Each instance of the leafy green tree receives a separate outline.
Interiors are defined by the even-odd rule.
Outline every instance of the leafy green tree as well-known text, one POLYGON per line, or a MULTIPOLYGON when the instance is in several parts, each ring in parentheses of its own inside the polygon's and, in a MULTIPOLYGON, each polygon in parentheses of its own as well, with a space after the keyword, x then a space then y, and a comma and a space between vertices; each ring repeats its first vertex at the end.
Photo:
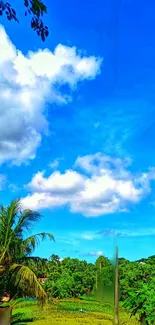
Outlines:
POLYGON ((109 259, 103 256, 99 256, 96 261, 95 266, 96 264, 96 272, 98 285, 101 286, 101 285, 104 286, 108 287, 112 285, 113 281, 113 268, 112 264, 109 260, 109 259))
POLYGON ((78 296, 84 294, 86 289, 89 289, 89 291, 92 291, 94 285, 95 277, 95 266, 92 264, 85 261, 79 261, 78 259, 74 259, 66 258, 61 262, 62 268, 63 270, 67 270, 71 276, 72 275, 73 275, 74 281, 73 295, 76 296, 78 296))
POLYGON ((74 280, 74 279, 68 272, 64 271, 59 277, 56 282, 53 282, 52 287, 53 292, 53 296, 56 297, 60 296, 61 298, 72 297, 72 291, 74 280))
POLYGON ((24 295, 29 295, 34 296, 40 298, 44 298, 46 294, 37 278, 36 274, 27 266, 23 264, 23 260, 32 254, 37 244, 38 244, 47 237, 54 241, 54 238, 52 234, 43 232, 36 235, 28 236, 30 237, 25 238, 25 234, 30 231, 35 223, 40 220, 41 216, 38 212, 36 212, 29 210, 23 210, 20 203, 20 200, 16 199, 7 207, 1 206, 0 213, 0 275, 2 280, 5 275, 8 274, 10 281, 12 280, 14 284, 20 291, 24 295))
POLYGON ((70 258, 64 258, 62 261, 61 266, 62 264, 62 268, 68 270, 69 273, 71 274, 75 272, 75 271, 79 271, 81 270, 81 266, 80 261, 76 258, 72 259, 70 258))
POLYGON ((96 271, 95 267, 92 263, 88 263, 85 268, 83 268, 82 277, 82 281, 85 291, 88 288, 90 293, 93 289, 96 278, 96 271))
POLYGON ((56 282, 62 272, 61 268, 60 257, 57 255, 53 254, 50 258, 48 262, 48 272, 47 276, 49 281, 50 281, 50 283, 56 282))
POLYGON ((95 266, 96 264, 96 274, 95 295, 98 301, 102 302, 100 303, 106 302, 113 303, 114 291, 114 268, 112 264, 109 259, 103 256, 100 256, 96 261, 95 266))
POLYGON ((153 277, 149 282, 145 282, 139 281, 137 284, 137 288, 135 289, 129 289, 129 296, 126 300, 124 304, 124 307, 128 309, 132 318, 133 315, 138 315, 138 318, 141 324, 145 323, 148 324, 154 324, 155 322, 155 296, 154 292, 155 284, 155 280, 153 277))
POLYGON ((126 264, 130 263, 130 261, 124 258, 118 258, 118 264, 121 265, 128 265, 126 264))
POLYGON ((100 266, 102 268, 106 266, 109 266, 111 264, 109 260, 109 259, 104 256, 99 256, 97 259, 95 264, 97 269, 100 269, 100 266))
POLYGON ((121 295, 120 299, 123 300, 125 300, 129 295, 129 288, 134 288, 136 289, 139 282, 141 281, 145 283, 149 282, 151 279, 151 278, 155 276, 155 265, 149 264, 143 264, 135 262, 131 262, 125 265, 119 265, 119 278, 121 295))
POLYGON ((53 254, 50 258, 48 262, 48 267, 49 271, 48 276, 48 280, 45 285, 46 292, 52 292, 53 297, 57 297, 58 295, 62 297, 66 296, 70 297, 71 296, 77 297, 84 294, 92 291, 94 286, 95 276, 95 267, 92 263, 88 263, 85 261, 81 261, 77 259, 65 258, 61 261, 59 257, 53 254), (67 280, 68 289, 65 289, 67 280), (64 284, 61 282, 64 281, 64 284))
MULTIPOLYGON (((45 39, 48 35, 49 34, 48 27, 44 25, 42 18, 43 15, 47 13, 47 8, 44 3, 40 0, 23 0, 23 2, 25 9, 25 16, 30 15, 31 15, 31 28, 35 31, 37 32, 38 36, 40 36, 43 41, 45 41, 45 39)), ((9 21, 13 20, 19 23, 19 21, 17 17, 15 9, 12 7, 10 3, 1 0, 0 3, 0 15, 1 17, 4 13, 9 21)))
POLYGON ((79 295, 83 295, 85 292, 86 284, 83 278, 83 273, 78 271, 77 271, 73 273, 73 281, 72 290, 72 294, 74 297, 78 297, 79 295))
POLYGON ((58 265, 60 262, 60 257, 58 255, 52 254, 52 255, 49 260, 54 264, 58 265))

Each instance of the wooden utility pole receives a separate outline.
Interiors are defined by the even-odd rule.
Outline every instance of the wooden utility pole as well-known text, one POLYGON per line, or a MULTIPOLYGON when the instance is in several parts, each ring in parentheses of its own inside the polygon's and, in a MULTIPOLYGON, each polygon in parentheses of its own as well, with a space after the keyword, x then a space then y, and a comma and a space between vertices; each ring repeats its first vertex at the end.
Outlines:
POLYGON ((118 246, 116 246, 116 260, 115 275, 115 325, 118 325, 119 323, 119 295, 118 280, 118 246))

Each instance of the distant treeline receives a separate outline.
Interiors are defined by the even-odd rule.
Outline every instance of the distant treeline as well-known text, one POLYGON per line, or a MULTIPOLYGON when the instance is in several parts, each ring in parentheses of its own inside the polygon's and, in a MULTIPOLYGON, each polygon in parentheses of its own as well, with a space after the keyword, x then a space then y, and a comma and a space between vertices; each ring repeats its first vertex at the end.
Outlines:
MULTIPOLYGON (((114 266, 109 259, 103 256, 98 257, 95 263, 88 263, 86 260, 82 261, 76 258, 71 258, 67 257, 62 260, 58 256, 53 254, 49 259, 45 259, 37 257, 28 257, 23 259, 22 263, 32 269, 38 278, 43 280, 43 286, 47 293, 51 294, 51 296, 56 297, 60 296, 61 298, 70 297, 77 297, 85 294, 90 295, 94 295, 96 291, 99 287, 113 288, 114 280, 114 266)), ((132 262, 123 258, 119 258, 119 278, 120 296, 120 300, 123 301, 129 296, 129 289, 136 288, 139 281, 141 281, 145 283, 150 281, 155 274, 155 256, 151 256, 151 257, 132 262)), ((6 285, 6 292, 8 285, 12 286, 6 278, 6 281, 2 286, 6 285)), ((20 290, 20 296, 22 293, 20 290)))

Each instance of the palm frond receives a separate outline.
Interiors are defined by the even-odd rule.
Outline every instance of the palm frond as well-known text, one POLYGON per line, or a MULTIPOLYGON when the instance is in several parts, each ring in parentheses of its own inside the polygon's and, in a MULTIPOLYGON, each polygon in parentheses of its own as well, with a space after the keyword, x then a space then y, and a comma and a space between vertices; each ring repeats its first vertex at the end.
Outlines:
POLYGON ((34 297, 40 299, 44 299, 46 296, 46 294, 40 283, 35 274, 30 268, 24 265, 17 264, 13 264, 10 268, 10 272, 14 273, 13 274, 14 281, 14 285, 18 288, 22 290, 26 285, 26 290, 27 294, 26 295, 30 297, 34 297))
POLYGON ((10 243, 12 240, 13 235, 14 237, 14 233, 12 228, 16 221, 16 218, 18 214, 20 207, 20 200, 18 199, 14 200, 13 200, 10 205, 6 208, 3 207, 5 206, 1 206, 0 213, 0 253, 4 255, 8 251, 10 243))
POLYGON ((38 222, 42 216, 41 215, 39 212, 35 211, 33 211, 28 209, 26 210, 21 211, 21 213, 18 219, 18 222, 14 230, 14 232, 18 237, 22 236, 24 230, 25 231, 31 231, 33 226, 35 225, 35 222, 38 222))
POLYGON ((14 200, 13 200, 10 205, 6 208, 6 216, 9 224, 11 228, 12 228, 12 227, 14 224, 16 220, 16 218, 19 212, 20 212, 21 206, 20 199, 18 198, 14 200))
POLYGON ((10 271, 12 274, 12 283, 19 288, 19 292, 23 295, 27 294, 27 296, 35 297, 41 299, 45 298, 46 295, 43 289, 34 272, 26 265, 17 264, 19 263, 32 253, 36 246, 43 240, 48 237, 49 239, 54 240, 54 236, 52 234, 43 232, 29 237, 23 241, 23 232, 31 230, 35 222, 39 221, 41 217, 40 213, 35 211, 29 210, 23 210, 21 206, 20 199, 16 199, 6 208, 2 205, 0 208, 0 276, 2 276, 7 272, 9 272, 9 278, 10 276, 10 271))
POLYGON ((35 235, 33 235, 29 237, 23 241, 23 245, 25 249, 26 252, 31 253, 33 252, 36 247, 37 246, 41 243, 39 242, 42 241, 46 239, 46 238, 50 238, 48 239, 55 241, 55 240, 53 235, 49 233, 48 233, 43 232, 39 233, 35 235))

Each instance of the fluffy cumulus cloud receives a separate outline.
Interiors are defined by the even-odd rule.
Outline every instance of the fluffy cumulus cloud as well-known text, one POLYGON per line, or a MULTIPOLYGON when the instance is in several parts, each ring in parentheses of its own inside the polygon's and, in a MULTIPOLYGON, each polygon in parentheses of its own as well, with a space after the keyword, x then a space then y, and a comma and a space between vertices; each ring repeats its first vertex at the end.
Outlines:
POLYGON ((0 127, 1 131, 0 136, 0 163, 10 161, 15 164, 20 164, 28 159, 33 159, 36 154, 36 150, 41 143, 42 135, 48 131, 48 122, 45 116, 46 104, 54 102, 60 104, 65 104, 71 99, 70 95, 80 81, 94 79, 100 71, 101 59, 94 57, 86 57, 79 53, 75 47, 69 47, 59 44, 52 53, 49 49, 39 50, 35 52, 29 51, 26 56, 12 44, 3 27, 0 24, 0 38, 1 42, 0 59, 0 96, 1 100, 0 115, 0 127), (68 85, 69 92, 65 94, 61 92, 61 85, 68 85))
POLYGON ((82 157, 78 157, 74 165, 74 169, 67 170, 63 173, 57 170, 48 176, 45 175, 45 172, 39 172, 35 174, 30 182, 27 186, 29 193, 22 201, 24 206, 29 207, 34 209, 51 208, 63 206, 68 206, 71 212, 76 213, 80 213, 85 216, 93 217, 115 212, 126 211, 131 204, 135 204, 137 203, 150 192, 150 183, 154 178, 155 174, 153 168, 146 173, 140 174, 134 174, 130 172, 130 159, 123 160, 111 158, 111 157, 102 155, 101 152, 93 155, 89 155, 82 157))

